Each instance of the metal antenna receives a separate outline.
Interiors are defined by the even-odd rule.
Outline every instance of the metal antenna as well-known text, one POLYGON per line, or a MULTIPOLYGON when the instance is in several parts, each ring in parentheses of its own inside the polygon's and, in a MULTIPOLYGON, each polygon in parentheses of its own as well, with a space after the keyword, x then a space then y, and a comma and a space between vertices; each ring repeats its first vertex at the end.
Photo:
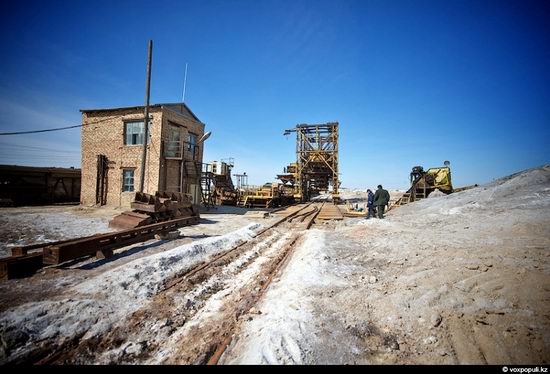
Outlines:
POLYGON ((188 66, 187 62, 185 66, 185 72, 184 79, 183 90, 182 101, 184 104, 185 100, 186 84, 187 72, 188 66))

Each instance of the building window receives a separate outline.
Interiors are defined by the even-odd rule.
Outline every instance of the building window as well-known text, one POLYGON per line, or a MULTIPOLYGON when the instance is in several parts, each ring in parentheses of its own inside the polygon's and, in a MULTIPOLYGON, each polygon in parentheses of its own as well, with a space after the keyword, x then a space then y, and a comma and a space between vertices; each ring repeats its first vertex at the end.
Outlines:
MULTIPOLYGON (((142 145, 144 137, 144 121, 133 121, 129 122, 125 122, 125 140, 124 145, 142 145)), ((151 133, 151 123, 149 123, 149 132, 148 130, 149 136, 148 143, 150 143, 151 133)))
POLYGON ((187 140, 188 146, 188 150, 192 152, 193 152, 197 144, 197 139, 198 139, 197 135, 189 133, 188 134, 187 140))
POLYGON ((198 136, 194 134, 190 133, 188 133, 187 138, 187 152, 192 156, 190 157, 194 160, 198 160, 199 146, 198 148, 197 142, 198 136))
POLYGON ((134 170, 132 169, 124 169, 123 172, 123 192, 133 192, 134 190, 134 170))
POLYGON ((165 146, 164 151, 165 157, 176 158, 181 158, 181 133, 180 128, 176 126, 170 125, 168 132, 168 138, 165 142, 165 146))

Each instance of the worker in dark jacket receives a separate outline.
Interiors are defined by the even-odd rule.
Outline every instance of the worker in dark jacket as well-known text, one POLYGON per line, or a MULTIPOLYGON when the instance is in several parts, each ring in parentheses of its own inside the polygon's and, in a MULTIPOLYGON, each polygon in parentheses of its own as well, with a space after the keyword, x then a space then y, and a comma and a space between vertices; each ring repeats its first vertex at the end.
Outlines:
POLYGON ((374 196, 373 192, 369 189, 367 191, 367 206, 368 212, 367 219, 371 218, 372 216, 374 219, 375 215, 374 200, 374 196))
POLYGON ((384 214, 385 207, 389 204, 390 196, 387 190, 383 189, 381 185, 377 185, 378 189, 374 195, 374 207, 375 205, 377 210, 378 216, 379 219, 384 218, 383 214, 384 214))

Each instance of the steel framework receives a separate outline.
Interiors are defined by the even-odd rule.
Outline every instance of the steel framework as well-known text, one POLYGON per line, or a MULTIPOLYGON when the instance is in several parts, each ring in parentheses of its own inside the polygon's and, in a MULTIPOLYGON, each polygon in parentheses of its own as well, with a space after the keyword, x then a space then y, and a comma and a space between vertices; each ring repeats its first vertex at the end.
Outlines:
POLYGON ((296 166, 292 171, 295 186, 298 197, 303 201, 309 200, 312 195, 321 192, 328 192, 330 187, 332 187, 332 195, 334 200, 339 200, 338 190, 339 186, 338 161, 338 130, 339 126, 338 121, 324 124, 299 124, 294 129, 286 130, 284 135, 288 135, 292 132, 296 132, 296 155, 297 159, 296 166))

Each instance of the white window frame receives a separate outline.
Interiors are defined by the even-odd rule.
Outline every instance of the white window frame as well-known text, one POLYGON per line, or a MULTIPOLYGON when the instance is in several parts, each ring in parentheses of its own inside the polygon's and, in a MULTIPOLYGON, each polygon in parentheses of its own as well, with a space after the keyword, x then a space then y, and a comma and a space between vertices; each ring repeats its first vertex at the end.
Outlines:
MULTIPOLYGON (((143 145, 144 129, 144 120, 129 120, 124 122, 124 146, 130 146, 143 145), (129 124, 132 129, 133 132, 137 124, 141 127, 141 132, 134 132, 131 133, 132 137, 130 143, 128 143, 128 139, 129 131, 128 133, 129 124), (133 143, 135 135, 140 140, 135 143, 133 143)), ((151 121, 149 121, 148 142, 149 145, 151 141, 151 121)))
POLYGON ((126 169, 122 169, 122 192, 134 192, 135 190, 135 169, 129 168, 124 168, 126 169), (127 178, 129 181, 129 177, 126 176, 126 172, 130 172, 132 173, 131 178, 131 184, 126 184, 127 178), (130 187, 127 191, 126 186, 130 187))

